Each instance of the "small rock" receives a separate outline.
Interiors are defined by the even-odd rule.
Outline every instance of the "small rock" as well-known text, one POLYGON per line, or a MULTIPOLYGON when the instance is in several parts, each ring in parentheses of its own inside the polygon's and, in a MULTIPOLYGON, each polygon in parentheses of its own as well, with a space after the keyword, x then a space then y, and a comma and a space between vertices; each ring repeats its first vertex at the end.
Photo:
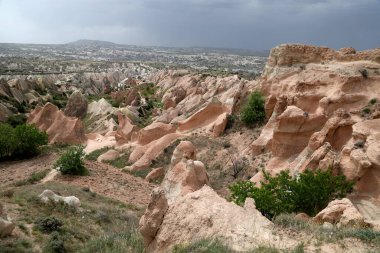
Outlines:
POLYGON ((326 230, 333 230, 334 227, 333 224, 332 224, 328 222, 324 222, 322 226, 323 229, 326 230))
POLYGON ((305 213, 299 213, 295 215, 294 219, 299 221, 303 221, 305 222, 309 221, 310 218, 309 215, 308 215, 305 213))

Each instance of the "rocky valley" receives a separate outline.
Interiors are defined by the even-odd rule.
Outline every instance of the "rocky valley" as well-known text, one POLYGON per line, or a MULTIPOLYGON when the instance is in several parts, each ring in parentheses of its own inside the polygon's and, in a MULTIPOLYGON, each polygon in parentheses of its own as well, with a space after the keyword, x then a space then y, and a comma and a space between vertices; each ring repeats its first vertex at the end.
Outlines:
POLYGON ((380 252, 380 49, 357 51, 353 48, 334 49, 297 44, 283 44, 272 49, 268 57, 246 52, 164 48, 134 48, 97 41, 81 41, 62 45, 27 45, 5 44, 0 47, 0 146, 0 252, 354 252, 380 252), (35 148, 31 143, 41 141, 35 148), (32 130, 21 130, 28 125, 32 130))

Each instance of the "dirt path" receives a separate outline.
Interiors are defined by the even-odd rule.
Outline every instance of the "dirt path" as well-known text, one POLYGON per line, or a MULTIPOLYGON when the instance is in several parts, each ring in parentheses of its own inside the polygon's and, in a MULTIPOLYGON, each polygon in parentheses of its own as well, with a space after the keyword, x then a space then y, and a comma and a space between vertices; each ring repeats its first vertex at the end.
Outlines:
POLYGON ((38 172, 46 170, 51 169, 56 160, 57 155, 52 153, 50 154, 42 154, 36 157, 26 160, 15 161, 9 162, 4 162, 0 163, 0 186, 3 187, 10 186, 16 182, 29 178, 32 173, 38 172))
POLYGON ((125 173, 107 164, 95 162, 86 161, 86 166, 90 171, 90 176, 66 176, 58 175, 54 180, 62 183, 75 185, 82 187, 89 187, 93 192, 113 198, 123 202, 137 206, 144 209, 148 204, 150 199, 150 193, 156 185, 148 183, 141 178, 132 176, 132 175, 125 173))

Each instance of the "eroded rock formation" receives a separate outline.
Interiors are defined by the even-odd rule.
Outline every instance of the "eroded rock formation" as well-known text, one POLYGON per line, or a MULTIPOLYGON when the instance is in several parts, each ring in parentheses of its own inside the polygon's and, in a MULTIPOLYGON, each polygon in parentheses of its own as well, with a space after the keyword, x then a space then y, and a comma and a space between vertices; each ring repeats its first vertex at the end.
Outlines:
POLYGON ((84 118, 87 112, 87 110, 88 104, 86 99, 81 92, 77 90, 72 93, 68 100, 66 107, 64 111, 65 115, 71 117, 84 118))
POLYGON ((49 139, 49 143, 56 143, 79 144, 83 144, 86 140, 84 126, 80 119, 66 116, 63 112, 58 109, 58 107, 48 102, 46 105, 42 107, 38 106, 32 111, 27 121, 29 124, 33 124, 41 130, 47 132, 49 139))
MULTIPOLYGON (((192 242, 206 238, 218 238, 235 250, 241 251, 249 250, 269 242, 277 245, 278 239, 273 233, 273 224, 256 210, 253 199, 247 199, 243 208, 222 198, 212 189, 208 185, 208 175, 202 162, 196 160, 196 150, 193 144, 187 141, 183 141, 176 147, 171 160, 171 165, 160 187, 156 188, 151 195, 151 201, 140 221, 140 231, 144 238, 145 245, 148 252, 168 252, 174 245, 192 242)), ((293 243, 290 239, 288 245, 293 243)))
MULTIPOLYGON (((380 182, 377 167, 378 156, 374 154, 379 150, 376 143, 377 137, 376 115, 378 110, 377 101, 380 96, 380 49, 358 52, 350 47, 337 51, 328 48, 300 45, 280 45, 272 50, 263 74, 259 82, 262 90, 267 98, 265 107, 268 121, 259 138, 254 141, 249 152, 254 155, 268 152, 272 152, 272 157, 266 165, 266 170, 273 174, 277 173, 282 170, 290 170, 294 175, 308 168, 311 169, 332 167, 337 174, 340 170, 350 179, 360 180, 357 184, 358 191, 376 198, 380 198, 380 192, 371 186, 380 182)), ((251 179, 257 183, 262 177, 260 172, 251 179)))

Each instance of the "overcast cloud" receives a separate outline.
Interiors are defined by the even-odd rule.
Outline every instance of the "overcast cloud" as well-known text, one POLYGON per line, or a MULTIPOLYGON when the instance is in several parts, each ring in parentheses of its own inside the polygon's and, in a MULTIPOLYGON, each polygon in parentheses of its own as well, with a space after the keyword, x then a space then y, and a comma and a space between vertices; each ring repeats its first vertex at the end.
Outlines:
POLYGON ((268 49, 278 44, 293 42, 327 46, 335 48, 350 46, 361 49, 380 47, 380 0, 0 0, 0 42, 41 43, 64 43, 81 39, 96 39, 125 44, 170 46, 197 46, 243 48, 259 50, 268 49))

